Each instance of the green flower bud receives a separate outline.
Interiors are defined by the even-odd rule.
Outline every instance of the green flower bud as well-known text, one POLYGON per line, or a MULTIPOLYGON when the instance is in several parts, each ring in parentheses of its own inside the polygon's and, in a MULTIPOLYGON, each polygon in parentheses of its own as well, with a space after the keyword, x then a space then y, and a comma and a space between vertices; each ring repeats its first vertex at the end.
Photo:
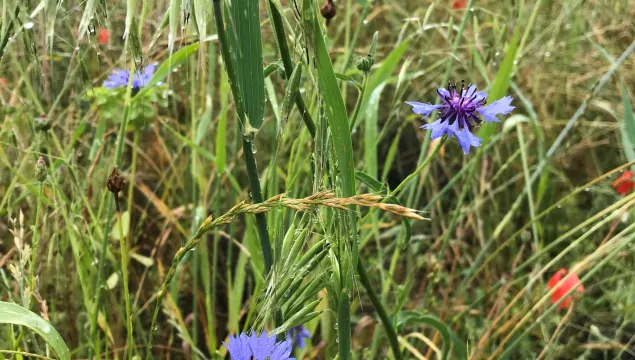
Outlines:
POLYGON ((36 164, 36 177, 38 181, 43 182, 46 180, 47 174, 47 165, 44 156, 40 156, 37 161, 36 164))
POLYGON ((44 114, 42 114, 42 115, 33 119, 34 123, 35 130, 45 132, 49 130, 52 126, 50 119, 44 114))
POLYGON ((356 59, 355 64, 358 70, 362 71, 362 72, 366 73, 370 72, 371 69, 374 64, 374 59, 372 56, 368 55, 367 56, 358 58, 356 59))

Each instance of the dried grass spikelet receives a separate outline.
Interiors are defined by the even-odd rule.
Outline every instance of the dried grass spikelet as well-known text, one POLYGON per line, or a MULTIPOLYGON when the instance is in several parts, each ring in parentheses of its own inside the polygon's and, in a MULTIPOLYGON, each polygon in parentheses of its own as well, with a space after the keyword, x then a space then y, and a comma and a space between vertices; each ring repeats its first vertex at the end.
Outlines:
POLYGON ((397 205, 382 203, 383 196, 375 194, 364 194, 341 198, 336 197, 333 191, 322 191, 301 199, 290 198, 283 193, 270 198, 260 203, 252 204, 244 201, 237 204, 224 214, 216 218, 210 216, 205 219, 191 239, 177 251, 173 258, 172 263, 156 296, 156 304, 152 320, 151 333, 155 327, 159 311, 160 305, 167 291, 167 287, 171 282, 176 272, 176 268, 188 251, 196 247, 205 233, 215 227, 232 222, 240 215, 246 213, 263 213, 280 206, 299 211, 306 211, 316 206, 326 206, 343 210, 351 210, 347 207, 353 205, 378 208, 401 216, 419 220, 426 220, 417 214, 416 210, 397 205))
POLYGON ((267 212, 273 208, 282 206, 297 211, 307 211, 316 206, 326 206, 343 210, 350 210, 348 206, 360 206, 377 208, 397 215, 419 220, 425 220, 427 219, 417 214, 416 210, 393 204, 382 203, 383 197, 377 194, 362 194, 349 197, 336 197, 333 191, 322 191, 306 197, 299 199, 289 197, 283 193, 270 198, 260 203, 251 204, 244 201, 236 205, 223 215, 215 219, 211 216, 206 219, 200 227, 195 237, 200 237, 211 228, 232 222, 239 215, 245 213, 250 213, 255 214, 267 212))

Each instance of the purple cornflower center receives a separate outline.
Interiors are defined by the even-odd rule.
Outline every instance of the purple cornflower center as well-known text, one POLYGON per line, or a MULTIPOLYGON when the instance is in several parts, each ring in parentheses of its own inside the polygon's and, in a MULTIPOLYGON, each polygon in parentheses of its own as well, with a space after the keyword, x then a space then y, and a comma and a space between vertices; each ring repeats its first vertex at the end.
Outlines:
POLYGON ((459 91, 456 81, 453 85, 448 81, 448 89, 438 89, 437 92, 445 106, 441 110, 440 118, 442 122, 448 121, 449 125, 458 120, 458 126, 461 130, 466 126, 471 129, 482 122, 475 112, 477 108, 484 105, 487 101, 487 96, 483 94, 478 93, 475 86, 470 84, 466 90, 465 86, 465 82, 461 80, 461 87, 459 91))

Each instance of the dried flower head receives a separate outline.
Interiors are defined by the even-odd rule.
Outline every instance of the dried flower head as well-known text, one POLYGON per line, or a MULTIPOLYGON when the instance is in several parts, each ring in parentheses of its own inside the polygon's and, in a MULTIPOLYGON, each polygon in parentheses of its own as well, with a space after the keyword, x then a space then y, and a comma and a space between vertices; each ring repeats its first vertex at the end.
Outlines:
POLYGON ((125 182, 123 178, 117 171, 117 167, 114 167, 107 181, 107 187, 109 191, 115 194, 117 194, 124 189, 125 185, 125 182))
POLYGON ((237 337, 230 335, 228 343, 223 343, 231 356, 231 360, 296 360, 290 357, 292 346, 291 341, 276 342, 276 336, 269 337, 266 331, 263 331, 260 336, 253 332, 249 335, 242 333, 237 337))
POLYGON ((327 25, 329 24, 331 19, 336 15, 337 11, 336 5, 333 2, 333 0, 325 0, 325 2, 321 5, 320 10, 322 16, 326 19, 327 23, 327 25))
POLYGON ((405 102, 411 106, 414 113, 422 115, 424 119, 436 110, 440 110, 440 119, 420 127, 432 130, 431 138, 435 139, 447 134, 450 137, 456 137, 465 154, 469 153, 470 147, 480 147, 481 139, 471 133, 472 129, 482 122, 500 122, 496 115, 509 113, 516 107, 510 106, 513 97, 507 96, 488 105, 485 105, 487 101, 487 93, 477 90, 476 85, 469 85, 466 90, 464 81, 459 90, 455 82, 454 86, 448 82, 448 89, 440 88, 436 91, 441 102, 438 106, 427 103, 411 102, 405 102))

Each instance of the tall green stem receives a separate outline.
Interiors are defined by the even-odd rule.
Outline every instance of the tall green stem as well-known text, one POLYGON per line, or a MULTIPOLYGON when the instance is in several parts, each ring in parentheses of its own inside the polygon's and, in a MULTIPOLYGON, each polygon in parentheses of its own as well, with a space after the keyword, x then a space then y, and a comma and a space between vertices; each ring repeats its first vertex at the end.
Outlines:
POLYGON ((401 354, 398 340, 396 332, 379 298, 372 287, 361 258, 359 259, 357 269, 361 283, 366 290, 370 299, 378 314, 383 324, 395 358, 397 360, 401 360, 401 354))
MULTIPOLYGON (((101 299, 101 292, 103 276, 105 269, 106 254, 108 249, 108 238, 111 228, 111 221, 113 214, 115 204, 112 197, 108 196, 107 205, 107 212, 99 258, 98 265, 98 270, 95 285, 94 309, 91 320, 91 338, 93 341, 93 350, 95 351, 96 359, 100 357, 99 341, 97 329, 97 323, 101 299)), ((114 160, 114 165, 117 166, 120 161, 123 148, 128 120, 131 91, 131 81, 128 85, 126 97, 126 102, 124 108, 124 114, 117 138, 117 142, 114 160)), ((90 358, 92 354, 88 353, 90 358)))
MULTIPOLYGON (((229 51, 229 46, 226 35, 222 15, 221 0, 213 0, 213 9, 216 25, 221 53, 223 61, 229 80, 236 107, 237 114, 242 130, 246 125, 244 108, 235 70, 229 51)), ((245 135, 241 134, 249 185, 252 199, 255 203, 259 203, 263 201, 258 171, 252 148, 252 140, 245 135)), ((273 263, 272 251, 269 238, 265 214, 255 214, 265 268, 265 273, 268 273, 273 263)))
MULTIPOLYGON (((121 262, 122 280, 123 284, 126 314, 127 338, 127 358, 132 360, 133 346, 133 334, 132 321, 130 297, 128 283, 128 275, 127 268, 128 254, 126 241, 126 237, 124 233, 121 215, 121 211, 117 208, 117 219, 120 244, 121 262)), ((116 193, 115 196, 115 202, 118 201, 116 193)))
POLYGON ((37 202, 36 209, 36 214, 32 243, 32 257, 30 267, 30 285, 31 289, 35 289, 35 270, 37 261, 37 254, 39 246, 39 222, 41 205, 41 201, 43 194, 43 184, 44 183, 40 182, 39 187, 39 193, 36 202, 37 202))

